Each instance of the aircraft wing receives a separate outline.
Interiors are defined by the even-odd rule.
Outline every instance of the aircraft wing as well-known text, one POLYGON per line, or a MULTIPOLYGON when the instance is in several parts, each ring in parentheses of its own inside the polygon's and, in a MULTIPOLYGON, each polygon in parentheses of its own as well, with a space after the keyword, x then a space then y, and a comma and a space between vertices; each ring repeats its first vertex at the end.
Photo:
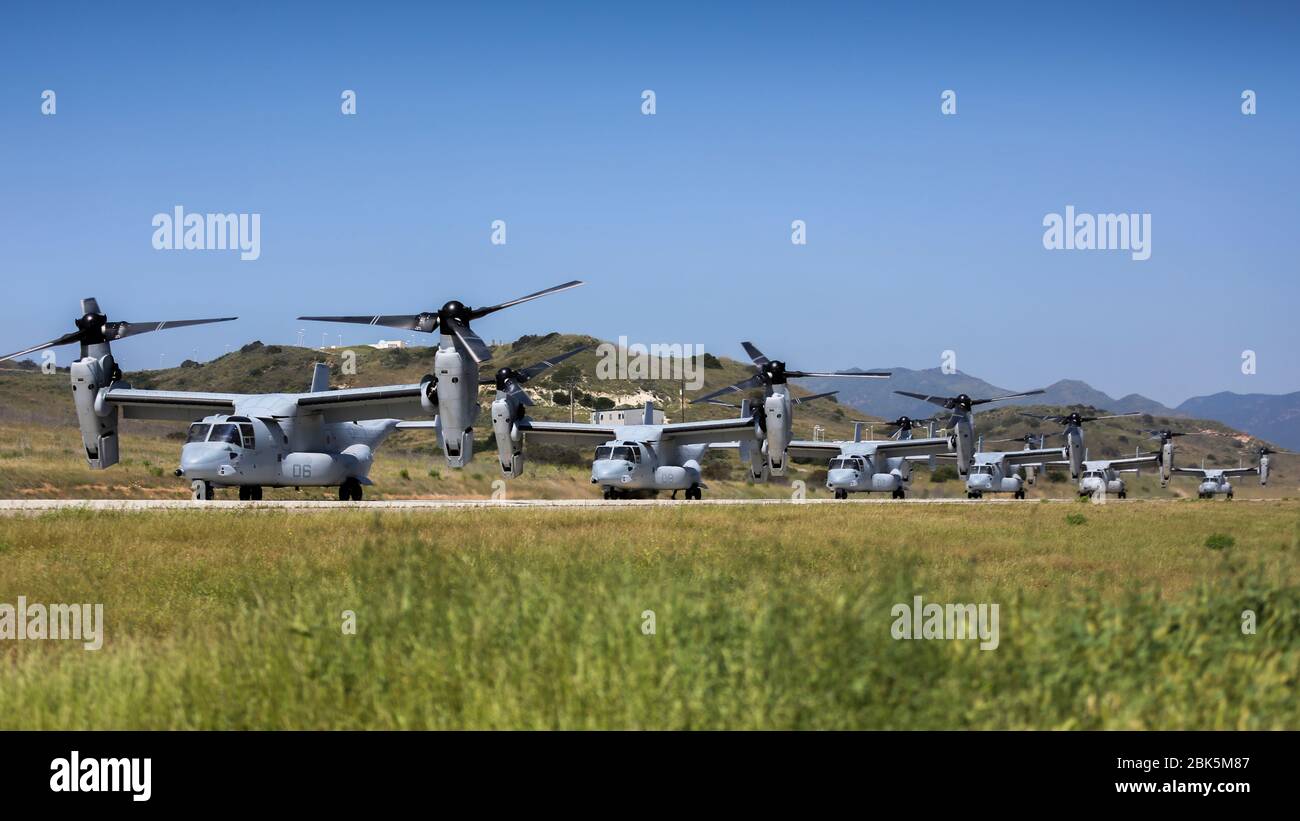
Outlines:
POLYGON ((951 454, 956 458, 951 448, 951 441, 945 437, 936 437, 932 438, 905 440, 889 440, 876 443, 875 452, 878 456, 885 458, 906 457, 925 457, 951 454))
POLYGON ((599 445, 617 438, 617 427, 610 425, 601 425, 585 423, 574 423, 537 420, 525 418, 515 423, 518 429, 527 439, 556 444, 583 446, 595 444, 599 445))
POLYGON ((1117 471, 1132 471, 1147 467, 1153 467, 1160 464, 1160 454, 1147 454, 1149 455, 1120 459, 1109 460, 1108 464, 1111 469, 1117 471))
POLYGON ((401 418, 426 415, 421 403, 422 385, 413 384, 330 390, 299 394, 294 395, 298 409, 305 413, 319 413, 326 422, 355 421, 368 419, 401 418))
POLYGON ((1233 468, 1223 469, 1221 472, 1223 476, 1239 476, 1243 475, 1254 474, 1258 472, 1258 467, 1241 467, 1237 468, 1233 468))
POLYGON ((1176 466, 1172 468, 1172 472, 1175 473, 1189 475, 1194 475, 1204 477, 1206 476, 1206 471, 1199 468, 1194 468, 1178 467, 1176 466))
POLYGON ((1059 461, 1066 457, 1067 453, 1065 448, 1049 448, 1047 449, 1036 449, 1008 452, 1004 454, 1004 463, 1013 466, 1036 464, 1060 464, 1069 463, 1059 461))
POLYGON ((194 392, 162 390, 141 390, 126 388, 109 388, 105 397, 106 401, 121 408, 123 417, 129 419, 187 421, 195 421, 213 414, 234 414, 236 402, 246 396, 242 394, 194 392))
POLYGON ((841 452, 840 443, 831 441, 793 440, 787 445, 787 453, 790 457, 797 458, 828 459, 839 456, 841 452))
POLYGON ((731 418, 727 419, 679 423, 664 425, 660 437, 660 441, 676 444, 710 444, 716 441, 748 440, 752 441, 760 438, 755 422, 752 418, 731 418))

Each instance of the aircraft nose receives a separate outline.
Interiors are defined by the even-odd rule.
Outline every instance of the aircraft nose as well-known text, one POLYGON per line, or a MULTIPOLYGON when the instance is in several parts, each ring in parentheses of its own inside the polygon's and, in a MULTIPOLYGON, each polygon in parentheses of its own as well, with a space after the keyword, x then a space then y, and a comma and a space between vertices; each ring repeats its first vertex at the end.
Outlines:
POLYGON ((858 471, 850 469, 838 468, 840 469, 828 470, 827 485, 831 487, 851 487, 856 486, 859 476, 858 471))
POLYGON ((220 465, 228 461, 228 449, 223 446, 215 446, 210 443, 194 443, 183 446, 179 465, 186 476, 197 475, 201 478, 208 474, 215 474, 220 465))
POLYGON ((968 483, 972 488, 979 489, 990 489, 991 487, 992 481, 990 476, 981 474, 969 477, 968 483))
POLYGON ((593 463, 592 478, 598 483, 619 483, 622 478, 631 474, 632 463, 623 460, 600 460, 593 463))

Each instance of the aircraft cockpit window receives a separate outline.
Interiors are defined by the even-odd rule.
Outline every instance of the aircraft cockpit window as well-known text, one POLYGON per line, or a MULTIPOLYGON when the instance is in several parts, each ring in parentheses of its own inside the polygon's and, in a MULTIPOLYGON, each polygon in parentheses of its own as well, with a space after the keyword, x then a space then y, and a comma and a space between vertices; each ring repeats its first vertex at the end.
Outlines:
POLYGON ((243 447, 247 449, 255 449, 255 438, 254 429, 251 424, 244 423, 239 425, 243 447))
POLYGON ((224 443, 241 446, 241 438, 238 426, 234 424, 215 424, 208 441, 224 443))
POLYGON ((202 442, 206 441, 211 428, 211 424, 201 423, 195 423, 190 426, 186 443, 202 442))
POLYGON ((831 461, 830 469, 847 469, 856 470, 861 469, 861 463, 859 459, 850 457, 838 458, 831 461))
POLYGON ((624 446, 613 447, 612 459, 634 462, 639 461, 639 452, 636 448, 624 446))
POLYGON ((971 473, 979 475, 991 475, 993 471, 991 465, 977 465, 973 467, 971 473))
POLYGON ((595 458, 597 460, 606 460, 611 458, 612 447, 606 446, 601 446, 596 449, 595 458))

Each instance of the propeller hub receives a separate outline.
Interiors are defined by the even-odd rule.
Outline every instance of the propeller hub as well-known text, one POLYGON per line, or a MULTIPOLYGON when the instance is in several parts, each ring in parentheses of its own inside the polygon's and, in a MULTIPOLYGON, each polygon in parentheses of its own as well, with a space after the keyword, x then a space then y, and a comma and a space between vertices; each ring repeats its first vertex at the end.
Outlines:
POLYGON ((456 319, 463 323, 468 323, 471 312, 469 308, 459 301, 453 300, 444 304, 440 310, 439 314, 441 321, 445 322, 450 319, 456 319))
POLYGON ((503 367, 497 370, 495 377, 495 381, 497 389, 503 391, 507 389, 508 383, 511 381, 520 382, 525 381, 518 372, 510 368, 503 367))
POLYGON ((781 361, 777 361, 773 360, 766 363, 762 366, 761 371, 763 380, 767 385, 785 384, 787 380, 785 363, 781 361))

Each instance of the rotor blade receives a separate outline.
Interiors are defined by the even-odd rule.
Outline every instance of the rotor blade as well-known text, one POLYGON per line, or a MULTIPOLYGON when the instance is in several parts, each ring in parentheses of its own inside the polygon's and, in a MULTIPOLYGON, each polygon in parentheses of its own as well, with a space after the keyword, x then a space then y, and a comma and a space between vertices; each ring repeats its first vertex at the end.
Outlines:
POLYGON ((454 318, 449 321, 450 328, 445 330, 450 330, 452 334, 461 347, 473 358, 476 363, 481 363, 491 358, 491 352, 482 339, 466 325, 454 318))
POLYGON ((792 378, 819 377, 868 378, 889 378, 892 374, 888 372, 866 372, 862 371, 852 372, 815 372, 787 370, 785 375, 792 378))
POLYGON ((534 404, 528 395, 520 386, 517 382, 512 381, 508 383, 507 391, 507 395, 516 399, 521 405, 531 406, 534 404))
POLYGON ((971 401, 971 405, 976 405, 1016 398, 1042 394, 1045 393, 1045 389, 1038 389, 1025 392, 1005 395, 991 398, 981 399, 975 399, 971 401))
POLYGON ((831 391, 807 396, 791 398, 794 404, 803 404, 811 401, 836 395, 840 391, 831 391))
POLYGON ((79 341, 81 333, 80 331, 74 331, 58 338, 23 350, 0 357, 0 361, 5 361, 49 348, 79 341))
POLYGON ((1082 421, 1088 422, 1089 421, 1136 416, 1142 415, 1141 412, 1134 411, 1125 413, 1086 417, 1081 417, 1082 421))
POLYGON ((470 313, 470 319, 479 318, 500 310, 548 295, 581 286, 586 283, 579 280, 575 280, 509 301, 483 308, 473 309, 470 313))
POLYGON ((770 360, 749 341, 742 341, 742 346, 755 365, 760 366, 767 364, 770 360))
POLYGON ((1044 421, 1053 421, 1060 422, 1065 418, 1058 415, 1043 415, 1030 413, 1021 411, 1019 415, 1044 421))
POLYGON ((430 333, 438 328, 438 316, 434 314, 423 313, 412 315, 380 315, 358 316, 299 316, 298 320, 330 322, 383 326, 392 328, 430 333))
POLYGON ((584 345, 569 351, 539 362, 519 371, 522 380, 527 381, 535 377, 546 370, 575 355, 589 349, 590 346, 584 345))
POLYGON ((736 403, 730 403, 715 399, 705 400, 707 404, 737 409, 741 408, 741 405, 736 403))
POLYGON ((166 329, 232 321, 238 317, 168 321, 154 322, 134 322, 118 321, 106 323, 104 327, 104 335, 109 341, 166 329))
POLYGON ((952 400, 952 397, 928 395, 899 390, 895 390, 894 393, 923 401, 943 407, 947 407, 952 400))
POLYGON ((762 385, 762 379, 758 374, 747 379, 715 391, 704 396, 692 400, 691 404, 695 404, 709 401, 717 397, 731 393, 743 392, 762 385))

